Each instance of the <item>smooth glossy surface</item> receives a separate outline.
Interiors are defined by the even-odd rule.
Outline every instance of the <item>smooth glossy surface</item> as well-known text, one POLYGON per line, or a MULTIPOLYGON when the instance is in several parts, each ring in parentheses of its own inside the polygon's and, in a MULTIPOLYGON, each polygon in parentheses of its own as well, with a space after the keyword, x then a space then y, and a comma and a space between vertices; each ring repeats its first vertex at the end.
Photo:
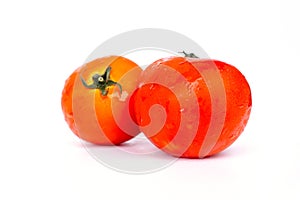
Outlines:
POLYGON ((137 81, 136 77, 140 74, 141 70, 135 63, 123 57, 110 56, 108 57, 100 58, 92 61, 75 70, 67 80, 63 89, 61 102, 63 111, 65 118, 71 129, 77 136, 86 141, 97 144, 105 145, 120 144, 132 138, 140 132, 137 125, 133 123, 129 114, 128 107, 129 100, 132 93, 136 88, 137 81), (120 90, 114 86, 110 87, 107 95, 104 97, 98 89, 89 89, 84 86, 80 79, 80 74, 90 85, 92 81, 92 77, 95 73, 102 74, 108 66, 111 66, 111 79, 121 84, 123 89, 122 93, 120 95, 120 90))

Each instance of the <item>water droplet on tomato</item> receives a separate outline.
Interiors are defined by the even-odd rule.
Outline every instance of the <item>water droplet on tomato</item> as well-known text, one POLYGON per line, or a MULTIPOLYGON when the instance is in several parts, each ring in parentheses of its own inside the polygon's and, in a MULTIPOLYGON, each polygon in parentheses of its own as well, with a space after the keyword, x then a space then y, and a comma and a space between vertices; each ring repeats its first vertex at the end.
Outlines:
POLYGON ((168 123, 167 125, 166 123, 166 128, 169 129, 169 130, 174 128, 176 126, 172 123, 168 123))
POLYGON ((244 105, 239 105, 238 107, 241 109, 245 107, 244 105))

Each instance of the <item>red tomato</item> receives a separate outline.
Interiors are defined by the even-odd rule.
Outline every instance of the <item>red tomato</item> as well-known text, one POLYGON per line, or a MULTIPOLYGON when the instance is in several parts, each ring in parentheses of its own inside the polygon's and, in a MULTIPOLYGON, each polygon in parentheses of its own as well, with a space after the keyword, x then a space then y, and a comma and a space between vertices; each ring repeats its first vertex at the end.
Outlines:
POLYGON ((131 119, 128 108, 129 100, 133 92, 137 86, 137 78, 140 74, 142 70, 138 65, 126 58, 119 56, 110 56, 97 59, 85 64, 73 72, 66 81, 62 94, 61 104, 65 119, 71 129, 79 138, 92 143, 104 145, 119 144, 132 138, 140 132, 138 127, 131 119))
POLYGON ((166 152, 177 157, 198 158, 207 157, 222 151, 232 144, 240 135, 243 131, 247 123, 249 117, 252 104, 250 87, 245 78, 239 70, 233 66, 221 61, 195 58, 175 57, 171 57, 158 60, 146 68, 141 74, 139 87, 135 92, 131 101, 131 105, 134 111, 132 114, 136 122, 144 133, 154 145, 166 152))

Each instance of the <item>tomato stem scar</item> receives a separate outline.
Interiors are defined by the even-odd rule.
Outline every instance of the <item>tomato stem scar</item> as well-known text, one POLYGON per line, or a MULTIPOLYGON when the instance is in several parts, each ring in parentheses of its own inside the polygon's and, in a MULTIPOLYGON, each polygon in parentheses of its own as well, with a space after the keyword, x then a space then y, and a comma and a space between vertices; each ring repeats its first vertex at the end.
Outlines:
POLYGON ((184 51, 180 52, 177 52, 185 55, 184 56, 184 57, 193 58, 200 58, 193 53, 187 53, 184 51))
POLYGON ((95 73, 92 77, 93 83, 89 85, 87 84, 81 75, 80 76, 81 81, 84 86, 88 89, 99 89, 102 95, 103 96, 107 96, 109 89, 107 88, 111 86, 115 86, 119 87, 120 91, 120 94, 122 94, 122 86, 118 83, 110 79, 111 67, 112 66, 108 66, 105 71, 102 75, 96 74, 95 73))

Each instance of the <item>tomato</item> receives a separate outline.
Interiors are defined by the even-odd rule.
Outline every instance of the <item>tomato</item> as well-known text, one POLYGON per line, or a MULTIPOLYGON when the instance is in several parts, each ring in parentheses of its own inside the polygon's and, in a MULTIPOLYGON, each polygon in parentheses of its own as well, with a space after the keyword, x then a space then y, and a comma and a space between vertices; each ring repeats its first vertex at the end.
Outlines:
POLYGON ((164 58, 156 61, 150 65, 143 71, 139 80, 139 87, 135 92, 131 101, 133 113, 131 113, 141 130, 153 144, 165 152, 177 157, 196 158, 201 158, 213 155, 222 151, 231 145, 240 135, 243 131, 249 118, 252 105, 251 92, 248 82, 240 71, 233 66, 223 62, 215 60, 197 58, 193 53, 190 58, 186 57, 174 57, 164 58))
POLYGON ((79 138, 92 143, 103 145, 116 145, 124 142, 134 137, 140 132, 138 127, 132 120, 129 113, 129 100, 133 92, 137 86, 137 78, 140 74, 142 70, 138 65, 126 58, 119 56, 110 56, 99 58, 85 64, 74 71, 66 81, 62 94, 61 104, 65 119, 71 129, 79 138))

